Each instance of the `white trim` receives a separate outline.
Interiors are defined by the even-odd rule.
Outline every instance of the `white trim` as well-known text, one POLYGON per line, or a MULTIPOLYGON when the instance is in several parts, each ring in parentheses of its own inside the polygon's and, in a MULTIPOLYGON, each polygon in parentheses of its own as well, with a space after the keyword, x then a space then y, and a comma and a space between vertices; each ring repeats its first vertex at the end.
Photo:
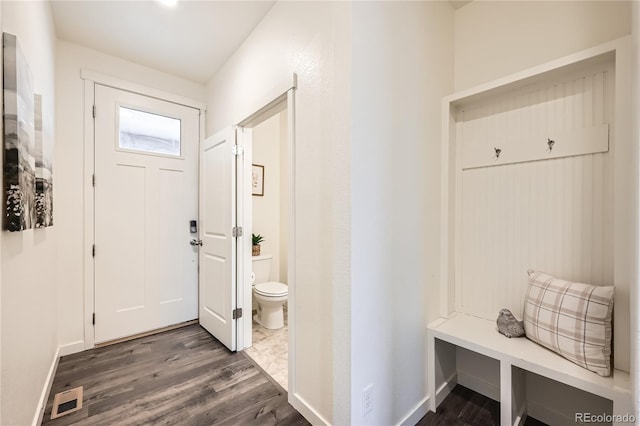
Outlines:
MULTIPOLYGON (((248 222, 244 222, 243 216, 245 201, 245 197, 238 195, 240 194, 245 195, 246 153, 243 148, 241 160, 234 158, 235 164, 235 183, 234 188, 236 207, 235 205, 236 226, 242 227, 243 231, 242 238, 236 238, 236 263, 235 280, 236 298, 235 300, 236 308, 243 308, 243 313, 241 317, 236 320, 236 336, 235 347, 237 351, 243 350, 248 327, 246 326, 252 322, 248 321, 251 317, 250 313, 244 310, 246 299, 246 290, 244 286, 237 283, 244 283, 246 270, 249 268, 246 261, 246 243, 249 232, 248 233, 243 224, 248 222)), ((243 147, 244 141, 242 137, 242 129, 236 126, 233 130, 236 145, 243 147)))
POLYGON ((81 352, 85 350, 85 340, 79 340, 77 341, 62 345, 60 345, 59 350, 59 355, 60 357, 81 352))
MULTIPOLYGON (((295 152, 296 144, 295 97, 295 88, 296 76, 294 73, 294 87, 288 90, 287 95, 287 116, 288 176, 289 186, 288 190, 289 202, 289 210, 288 214, 289 226, 287 255, 288 279, 288 335, 288 389, 291 395, 295 393, 296 386, 295 361, 296 357, 295 346, 296 314, 296 288, 297 284, 296 269, 296 206, 295 191, 296 173, 295 152)), ((289 402, 293 401, 290 395, 289 402)))
POLYGON ((201 110, 206 110, 206 104, 202 102, 154 88, 127 81, 86 69, 81 69, 81 78, 96 83, 117 89, 124 90, 143 95, 201 110))
POLYGON ((259 124, 253 120, 282 100, 280 98, 287 94, 289 90, 297 88, 297 75, 292 73, 283 78, 270 89, 259 96, 255 97, 249 104, 250 105, 239 112, 237 117, 233 117, 232 123, 237 123, 238 126, 247 126, 259 124))
POLYGON ((84 248, 83 252, 84 266, 84 349, 94 348, 95 340, 92 317, 94 312, 94 263, 92 254, 92 248, 94 241, 94 194, 92 182, 92 176, 94 172, 94 131, 93 108, 95 96, 95 85, 94 81, 84 80, 84 87, 84 203, 84 248))
MULTIPOLYGON (((445 399, 458 383, 458 377, 456 367, 452 370, 448 377, 444 378, 443 382, 436 389, 436 369, 435 365, 436 355, 436 339, 427 331, 427 393, 431 398, 427 400, 428 410, 435 413, 439 404, 445 399)), ((430 327, 444 322, 445 320, 440 318, 431 323, 430 327)))
MULTIPOLYGON (((435 405, 436 409, 444 399, 448 396, 458 383, 458 373, 454 370, 452 374, 439 386, 436 392, 435 405)), ((435 412, 435 408, 433 411, 435 412)))
POLYGON ((256 126, 286 109, 287 92, 284 92, 268 104, 258 111, 237 125, 248 128, 251 128, 256 126))
POLYGON ((519 426, 525 422, 528 408, 527 404, 526 387, 527 371, 519 368, 510 368, 511 378, 510 392, 511 406, 512 418, 511 418, 513 426, 519 426))
POLYGON ((631 323, 638 323, 638 312, 631 311, 630 290, 638 278, 631 267, 637 263, 637 247, 634 239, 635 219, 638 214, 636 203, 638 188, 634 180, 638 172, 637 141, 632 141, 634 117, 632 113, 633 102, 632 93, 629 89, 632 85, 632 58, 630 37, 616 47, 615 70, 615 81, 614 126, 611 136, 613 163, 613 247, 614 251, 613 268, 613 284, 616 290, 616 307, 613 312, 614 334, 612 345, 613 361, 617 368, 630 372, 634 362, 630 357, 631 351, 631 323))
POLYGON ((575 53, 540 65, 529 68, 523 71, 506 76, 478 86, 455 93, 445 98, 445 103, 456 103, 467 100, 478 95, 484 95, 495 90, 503 90, 506 88, 511 88, 515 85, 528 84, 530 79, 583 61, 588 61, 599 56, 618 50, 622 47, 629 44, 631 40, 631 36, 627 36, 590 48, 575 53))
POLYGON ((450 256, 449 249, 449 245, 451 228, 449 223, 450 219, 449 210, 450 190, 451 186, 450 181, 450 170, 452 170, 452 166, 449 152, 451 147, 450 142, 451 115, 449 102, 445 99, 442 103, 442 118, 441 131, 442 135, 441 148, 441 191, 440 204, 441 208, 440 229, 440 251, 441 255, 440 266, 440 286, 439 290, 440 302, 440 316, 443 318, 448 318, 449 312, 448 305, 451 282, 449 271, 450 266, 449 261, 450 256))
POLYGON ((428 407, 430 399, 430 396, 426 396, 401 420, 396 424, 399 426, 414 426, 426 415, 428 411, 428 407))
POLYGON ((43 419, 47 401, 50 393, 60 357, 61 348, 59 346, 55 353, 38 402, 37 408, 33 418, 32 425, 35 426, 41 425, 43 419))
POLYGON ((252 245, 251 241, 253 218, 252 203, 252 195, 250 189, 247 185, 251 180, 252 149, 253 145, 252 140, 252 129, 245 127, 238 127, 238 144, 242 146, 244 151, 242 164, 243 166, 241 178, 238 181, 241 186, 237 192, 242 196, 238 197, 239 202, 238 211, 242 212, 243 237, 241 240, 241 248, 238 260, 241 264, 238 269, 242 272, 239 276, 242 280, 239 286, 244 296, 237 301, 242 302, 243 314, 237 329, 243 333, 238 332, 238 349, 245 349, 252 346, 252 288, 251 284, 252 260, 252 256, 251 249, 252 245))
POLYGON ((527 407, 525 404, 520 410, 516 416, 513 423, 514 426, 521 426, 525 424, 526 423, 527 415, 527 407))
MULTIPOLYGON (((427 391, 428 395, 436 395, 435 360, 435 339, 431 338, 431 337, 427 330, 427 391)), ((429 405, 429 410, 435 412, 437 408, 437 405, 434 398, 431 398, 429 405)))
MULTIPOLYGON (((512 417, 513 411, 512 407, 514 402, 513 394, 514 390, 513 381, 513 371, 511 363, 500 359, 500 370, 499 377, 498 398, 492 398, 493 399, 500 402, 500 424, 504 425, 508 425, 512 424, 512 417)), ((481 388, 475 391, 486 390, 481 388)), ((491 395, 485 394, 486 396, 491 397, 491 395)), ((487 387, 486 391, 491 391, 487 387)))
POLYGON ((314 425, 328 425, 332 424, 328 421, 308 404, 304 399, 297 394, 292 393, 294 392, 289 391, 289 403, 309 422, 314 425))
MULTIPOLYGON (((205 140, 206 136, 206 110, 202 109, 200 110, 199 119, 199 136, 198 140, 199 142, 198 146, 205 140)), ((199 162, 198 160, 198 176, 199 174, 199 162)))

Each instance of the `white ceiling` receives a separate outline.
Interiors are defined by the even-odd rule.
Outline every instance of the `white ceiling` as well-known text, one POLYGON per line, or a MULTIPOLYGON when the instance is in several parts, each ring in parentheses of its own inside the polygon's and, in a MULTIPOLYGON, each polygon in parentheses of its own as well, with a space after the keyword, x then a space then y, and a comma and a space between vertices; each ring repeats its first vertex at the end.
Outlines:
POLYGON ((139 1, 64 1, 53 0, 51 4, 58 37, 109 54, 200 83, 206 83, 242 43, 273 5, 275 0, 251 1, 182 1, 174 8, 169 8, 151 0, 139 1))

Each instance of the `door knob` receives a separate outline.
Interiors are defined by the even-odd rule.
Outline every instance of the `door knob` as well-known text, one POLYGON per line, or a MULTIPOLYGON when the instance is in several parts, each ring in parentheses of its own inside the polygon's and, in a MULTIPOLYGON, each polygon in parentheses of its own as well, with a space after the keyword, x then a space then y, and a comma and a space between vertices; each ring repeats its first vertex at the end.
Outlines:
POLYGON ((190 245, 195 246, 202 246, 203 244, 202 240, 191 239, 190 244, 190 245))

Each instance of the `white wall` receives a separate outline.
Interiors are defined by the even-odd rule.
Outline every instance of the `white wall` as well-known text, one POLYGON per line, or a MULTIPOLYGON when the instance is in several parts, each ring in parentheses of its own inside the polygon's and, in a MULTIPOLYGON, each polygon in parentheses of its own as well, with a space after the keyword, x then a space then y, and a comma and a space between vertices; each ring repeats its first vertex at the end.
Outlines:
POLYGON ((282 226, 281 219, 281 177, 282 173, 280 141, 281 141, 280 113, 266 120, 253 128, 252 148, 252 163, 264 166, 264 196, 252 196, 252 214, 253 218, 252 233, 262 235, 265 239, 261 246, 261 254, 267 254, 272 255, 272 265, 271 280, 287 283, 281 279, 281 230, 282 226))
POLYGON ((630 34, 631 30, 630 11, 631 1, 475 1, 455 11, 455 86, 456 92, 588 48, 630 34))
POLYGON ((352 118, 351 167, 351 242, 352 246, 351 303, 352 367, 351 424, 396 424, 423 402, 426 395, 426 323, 437 316, 439 264, 438 242, 439 228, 441 98, 453 91, 453 11, 447 2, 383 2, 379 3, 355 3, 353 10, 352 118), (370 384, 374 385, 372 414, 362 417, 362 389, 370 384))
MULTIPOLYGON (((1 310, 1 361, 0 374, 2 386, 1 411, 0 424, 30 425, 39 412, 39 401, 46 383, 48 374, 57 353, 56 286, 55 275, 59 240, 62 234, 57 222, 61 217, 56 198, 59 186, 55 173, 60 171, 59 156, 54 152, 54 227, 50 228, 11 233, 2 230, 0 236, 2 249, 1 256, 2 303, 1 310)), ((35 92, 43 95, 43 137, 50 140, 54 138, 55 56, 55 34, 49 2, 2 2, 2 30, 16 35, 32 71, 35 92)))
POLYGON ((56 70, 56 85, 59 94, 56 105, 57 114, 56 123, 56 146, 55 195, 56 227, 64 237, 59 241, 57 277, 59 284, 59 292, 53 299, 58 301, 59 331, 59 340, 61 345, 69 347, 68 351, 82 350, 84 346, 84 279, 83 262, 84 214, 83 209, 84 183, 84 82, 80 77, 80 69, 86 69, 171 93, 202 101, 205 97, 204 86, 191 82, 65 41, 59 41, 57 45, 56 70))
POLYGON ((423 402, 426 396, 425 323, 436 314, 426 312, 432 304, 425 291, 428 281, 437 289, 439 189, 440 102, 453 88, 453 11, 447 2, 367 3, 348 4, 332 3, 277 3, 245 43, 210 83, 208 134, 243 119, 253 97, 268 90, 280 74, 298 72, 298 89, 296 93, 296 263, 295 396, 327 421, 336 424, 387 424, 400 422, 423 402), (374 411, 363 419, 361 411, 361 389, 372 382, 374 386, 374 411))
POLYGON ((253 104, 280 81, 297 72, 299 85, 295 95, 296 156, 295 195, 297 213, 295 229, 296 236, 295 329, 289 329, 294 339, 295 363, 293 370, 295 377, 290 384, 290 394, 297 408, 318 421, 340 424, 349 424, 350 339, 349 332, 349 196, 348 153, 350 106, 350 94, 342 90, 350 76, 350 4, 333 2, 277 2, 240 48, 209 83, 207 133, 212 134, 225 127, 239 122, 262 106, 253 104))

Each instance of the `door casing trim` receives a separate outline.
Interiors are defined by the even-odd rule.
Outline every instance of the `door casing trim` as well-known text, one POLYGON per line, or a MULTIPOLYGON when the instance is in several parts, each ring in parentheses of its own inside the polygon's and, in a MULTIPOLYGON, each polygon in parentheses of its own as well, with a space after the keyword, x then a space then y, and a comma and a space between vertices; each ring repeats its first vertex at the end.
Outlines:
POLYGON ((91 81, 95 83, 121 90, 122 90, 173 103, 201 110, 206 112, 206 105, 205 103, 158 89, 142 85, 114 77, 86 69, 81 69, 81 78, 86 81, 91 81))
MULTIPOLYGON (((237 190, 241 196, 237 197, 238 226, 242 226, 245 231, 238 243, 238 280, 236 286, 238 306, 243 308, 244 312, 251 313, 251 236, 252 210, 243 207, 251 204, 250 182, 251 176, 252 136, 251 128, 277 112, 280 105, 285 104, 287 109, 287 167, 289 191, 288 209, 289 213, 288 248, 288 400, 292 405, 300 407, 306 405, 299 401, 295 389, 295 297, 296 277, 295 260, 296 256, 295 235, 296 224, 295 205, 295 145, 295 91, 297 87, 297 76, 294 72, 291 77, 285 78, 262 95, 253 99, 252 108, 241 118, 233 122, 237 124, 238 144, 243 146, 245 154, 243 158, 241 176, 242 185, 237 190)), ((251 341, 251 327, 252 315, 248 314, 237 320, 237 350, 244 350, 251 341)))

